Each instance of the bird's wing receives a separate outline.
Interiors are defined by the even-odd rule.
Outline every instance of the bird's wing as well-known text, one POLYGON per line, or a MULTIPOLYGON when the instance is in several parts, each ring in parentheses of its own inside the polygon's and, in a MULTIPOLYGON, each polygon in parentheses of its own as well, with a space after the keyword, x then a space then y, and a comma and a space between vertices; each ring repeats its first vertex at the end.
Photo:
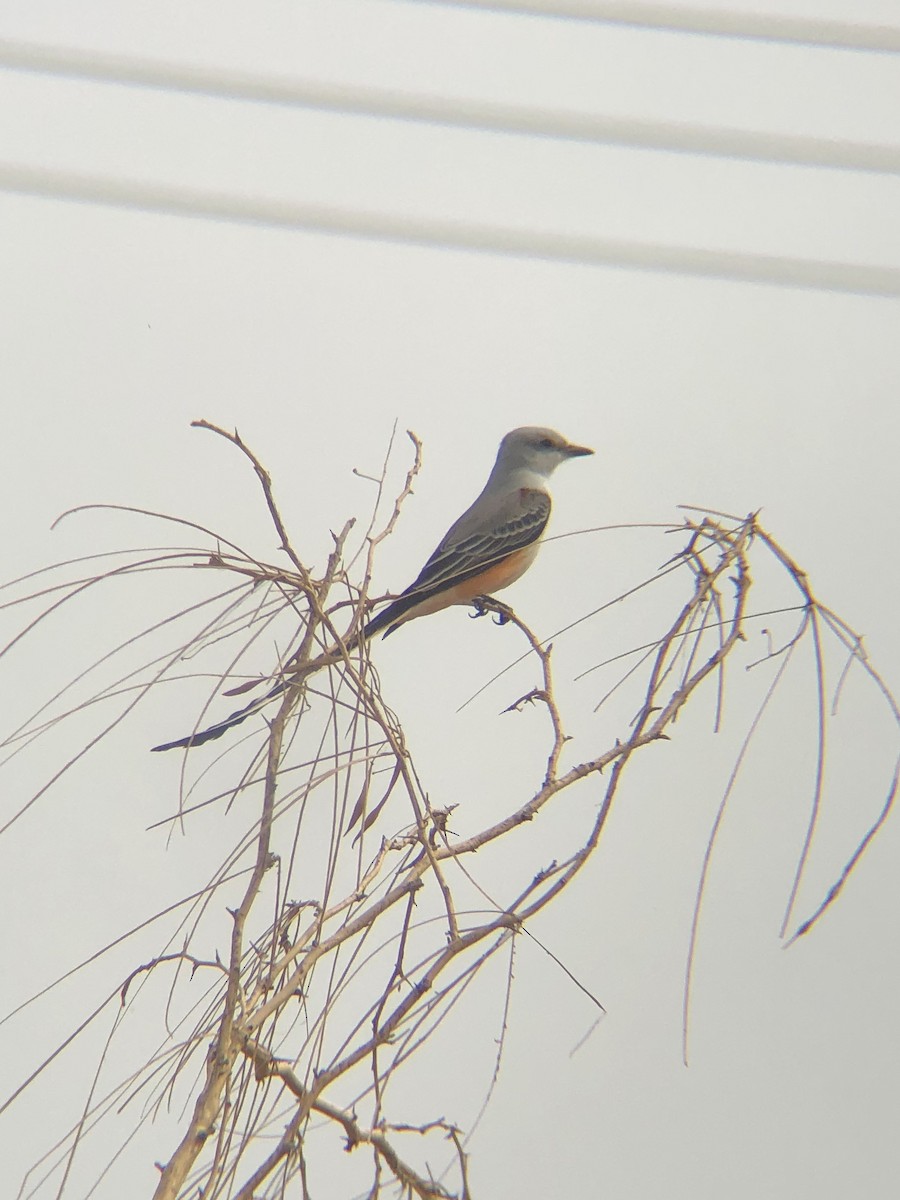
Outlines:
POLYGON ((469 579, 501 561, 509 555, 530 545, 541 536, 550 516, 551 502, 548 493, 533 489, 518 489, 479 512, 468 511, 448 532, 426 563, 416 580, 403 594, 404 598, 415 593, 417 601, 469 579))
POLYGON ((454 524, 426 563, 416 580, 366 627, 365 634, 369 636, 390 625, 413 607, 448 589, 476 576, 515 552, 532 544, 540 538, 549 519, 551 508, 550 495, 540 490, 522 488, 488 503, 477 503, 454 524))

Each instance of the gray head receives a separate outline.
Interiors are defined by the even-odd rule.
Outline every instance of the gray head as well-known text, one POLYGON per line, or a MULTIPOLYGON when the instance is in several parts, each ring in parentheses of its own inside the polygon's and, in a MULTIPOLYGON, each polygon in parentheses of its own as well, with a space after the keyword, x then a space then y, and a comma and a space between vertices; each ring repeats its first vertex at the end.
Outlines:
POLYGON ((511 475, 525 477, 521 486, 537 486, 548 478, 561 463, 571 458, 594 454, 592 449, 569 442, 557 432, 550 428, 529 426, 514 429, 502 439, 490 483, 498 478, 505 479, 511 475))

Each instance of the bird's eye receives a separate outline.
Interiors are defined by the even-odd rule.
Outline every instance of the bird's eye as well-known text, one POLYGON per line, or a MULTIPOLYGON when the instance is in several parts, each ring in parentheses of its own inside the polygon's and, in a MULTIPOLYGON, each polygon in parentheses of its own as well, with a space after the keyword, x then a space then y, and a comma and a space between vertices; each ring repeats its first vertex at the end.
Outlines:
POLYGON ((554 443, 552 439, 548 438, 544 438, 539 441, 539 446, 544 449, 549 449, 554 448, 554 443))

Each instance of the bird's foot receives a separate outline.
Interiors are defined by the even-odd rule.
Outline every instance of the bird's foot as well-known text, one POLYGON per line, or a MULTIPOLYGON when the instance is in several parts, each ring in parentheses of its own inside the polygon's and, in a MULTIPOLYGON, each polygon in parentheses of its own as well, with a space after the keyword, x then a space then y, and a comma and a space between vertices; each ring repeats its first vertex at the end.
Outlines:
POLYGON ((492 613, 496 618, 496 624, 505 625, 513 617, 513 611, 509 606, 493 597, 485 595, 473 598, 472 604, 475 611, 471 615, 475 618, 482 617, 488 613, 492 613))

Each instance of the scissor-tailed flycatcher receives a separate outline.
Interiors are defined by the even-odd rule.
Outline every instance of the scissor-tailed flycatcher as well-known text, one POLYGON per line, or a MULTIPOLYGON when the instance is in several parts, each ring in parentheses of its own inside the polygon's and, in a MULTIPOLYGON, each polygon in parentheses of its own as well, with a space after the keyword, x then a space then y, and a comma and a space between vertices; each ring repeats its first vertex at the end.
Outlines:
MULTIPOLYGON (((534 560, 551 511, 551 500, 546 484, 553 471, 566 459, 593 454, 591 449, 570 443, 550 428, 524 427, 511 431, 502 440, 493 469, 481 494, 447 532, 413 584, 364 627, 360 636, 363 641, 382 631, 386 637, 403 623, 454 605, 467 604, 507 587, 521 577, 534 560)), ((158 751, 198 745, 221 736, 292 685, 289 675, 261 697, 210 728, 153 749, 158 751)), ((346 647, 351 650, 358 642, 352 639, 346 647)))
POLYGON ((413 584, 364 627, 366 639, 383 629, 386 636, 406 621, 442 610, 451 605, 468 604, 478 597, 487 596, 514 583, 533 562, 550 515, 551 499, 545 484, 556 467, 569 458, 593 454, 591 449, 571 444, 553 430, 540 427, 522 427, 507 434, 501 442, 496 462, 483 491, 465 513, 451 526, 413 584))

